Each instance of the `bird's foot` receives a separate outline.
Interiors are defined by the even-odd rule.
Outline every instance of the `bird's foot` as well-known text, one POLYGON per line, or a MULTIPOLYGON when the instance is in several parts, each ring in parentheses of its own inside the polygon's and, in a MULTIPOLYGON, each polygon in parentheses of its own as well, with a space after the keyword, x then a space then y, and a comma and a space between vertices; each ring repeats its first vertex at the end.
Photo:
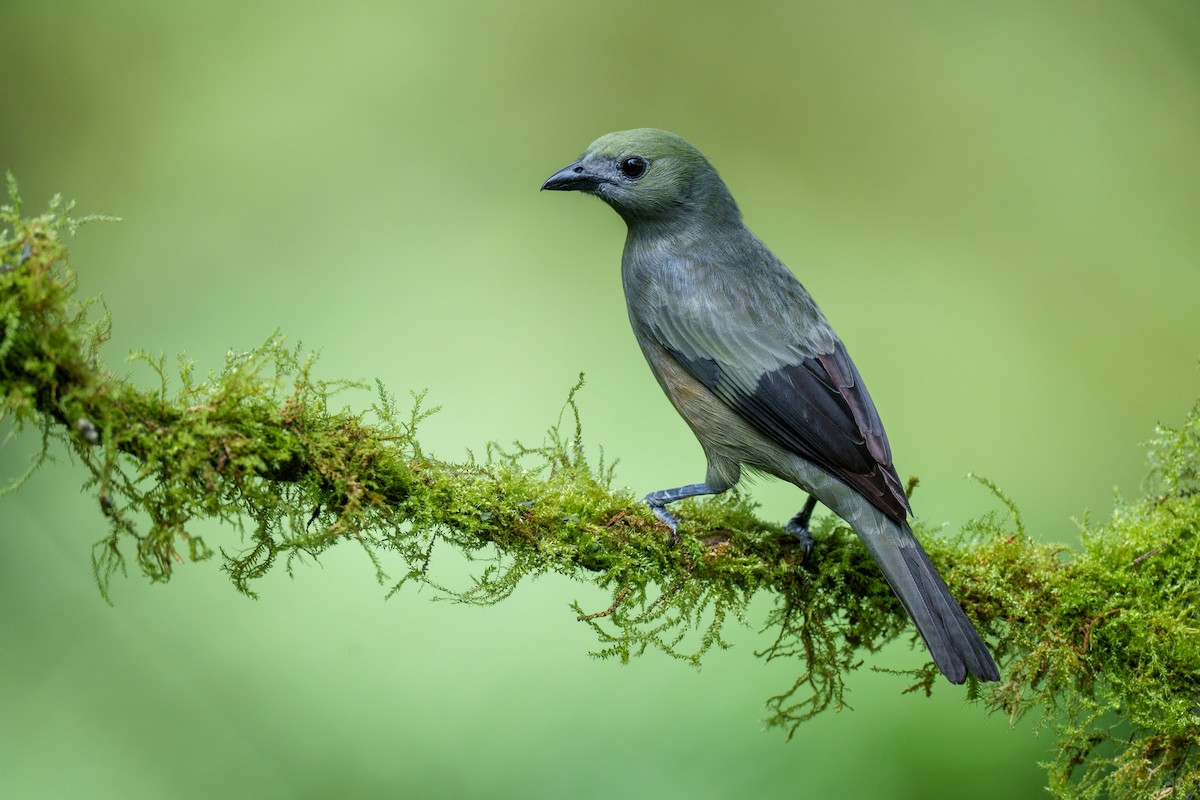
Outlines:
POLYGON ((671 489, 661 489, 657 492, 651 492, 642 499, 642 503, 648 505, 662 524, 671 529, 671 537, 667 541, 667 546, 674 547, 679 540, 679 518, 667 510, 667 504, 675 501, 701 497, 705 494, 717 494, 704 483, 689 483, 689 485, 671 489))
POLYGON ((679 538, 677 529, 679 521, 677 517, 660 504, 656 504, 648 500, 647 501, 656 518, 669 529, 668 548, 674 548, 678 542, 679 538))
POLYGON ((810 495, 803 509, 784 525, 784 529, 795 536, 799 545, 803 549, 806 562, 811 555, 814 545, 814 540, 808 528, 811 517, 816 504, 816 498, 810 495))
POLYGON ((806 525, 796 524, 796 518, 792 519, 783 528, 795 537, 800 548, 803 550, 806 562, 811 555, 814 546, 814 540, 806 525))
POLYGON ((677 543, 679 538, 677 530, 679 519, 665 508, 667 504, 691 497, 695 497, 715 493, 706 484, 701 483, 651 492, 643 500, 651 509, 658 520, 670 530, 668 545, 673 548, 677 543))

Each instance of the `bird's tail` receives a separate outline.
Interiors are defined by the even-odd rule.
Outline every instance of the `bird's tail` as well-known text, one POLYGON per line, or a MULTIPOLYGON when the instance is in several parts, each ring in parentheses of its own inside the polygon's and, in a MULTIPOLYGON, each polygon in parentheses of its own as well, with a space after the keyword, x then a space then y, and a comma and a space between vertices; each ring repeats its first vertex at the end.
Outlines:
POLYGON ((955 599, 907 524, 900 524, 880 514, 874 521, 879 525, 875 531, 858 530, 860 537, 879 566, 924 640, 937 667, 952 683, 960 684, 969 673, 984 681, 1000 680, 999 670, 987 647, 955 599))

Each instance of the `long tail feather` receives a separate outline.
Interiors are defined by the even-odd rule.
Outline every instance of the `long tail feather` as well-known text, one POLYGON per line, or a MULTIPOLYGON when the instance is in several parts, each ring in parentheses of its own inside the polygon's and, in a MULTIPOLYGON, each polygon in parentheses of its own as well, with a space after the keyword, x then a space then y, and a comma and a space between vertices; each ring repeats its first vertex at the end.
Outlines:
POLYGON ((940 671, 953 683, 962 683, 969 673, 984 681, 1000 680, 999 670, 987 647, 955 599, 909 528, 879 515, 875 519, 887 530, 865 532, 859 529, 859 534, 919 631, 940 671))

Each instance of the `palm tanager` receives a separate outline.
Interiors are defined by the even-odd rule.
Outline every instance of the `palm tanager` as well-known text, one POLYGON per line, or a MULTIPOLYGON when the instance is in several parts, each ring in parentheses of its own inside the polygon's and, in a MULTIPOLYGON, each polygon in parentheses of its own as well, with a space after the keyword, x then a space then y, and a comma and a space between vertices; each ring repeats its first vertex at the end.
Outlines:
POLYGON ((600 197, 625 220, 628 230, 622 258, 622 280, 632 328, 654 375, 703 448, 708 462, 705 482, 653 492, 644 499, 675 540, 678 520, 666 506, 684 498, 721 493, 738 483, 743 466, 787 480, 810 494, 805 506, 787 525, 809 552, 813 543, 806 527, 817 499, 853 527, 920 632, 939 670, 953 683, 962 683, 969 673, 984 681, 999 680, 999 671, 988 649, 930 561, 906 521, 911 507, 893 464, 889 443, 874 403, 846 349, 810 295, 782 262, 745 226, 738 206, 712 164, 693 146, 676 135, 655 129, 637 129, 607 134, 591 144, 580 159, 552 175, 541 188, 582 192, 600 197))

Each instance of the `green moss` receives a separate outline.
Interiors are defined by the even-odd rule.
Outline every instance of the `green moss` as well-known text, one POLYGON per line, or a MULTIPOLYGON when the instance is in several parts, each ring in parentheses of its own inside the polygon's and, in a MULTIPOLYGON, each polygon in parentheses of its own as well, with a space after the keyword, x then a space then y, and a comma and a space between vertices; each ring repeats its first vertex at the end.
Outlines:
MULTIPOLYGON (((381 582, 395 593, 411 582, 435 584, 428 566, 446 548, 487 557, 469 588, 440 590, 466 603, 496 603, 527 579, 550 571, 598 585, 613 598, 609 608, 573 610, 598 636, 597 656, 626 660, 651 648, 696 664, 711 647, 722 647, 727 624, 750 625, 748 605, 759 594, 775 600, 764 624, 772 642, 759 656, 796 663, 797 680, 768 702, 769 722, 790 732, 818 712, 844 706, 845 678, 871 653, 900 636, 915 642, 915 634, 886 583, 851 531, 830 516, 816 522, 817 560, 807 564, 787 533, 755 516, 753 505, 736 493, 682 505, 683 535, 677 547, 629 490, 613 487, 611 469, 586 458, 573 388, 560 418, 539 447, 494 445, 463 463, 445 462, 422 450, 416 434, 427 412, 419 395, 406 411, 378 384, 370 408, 358 412, 341 405, 340 396, 367 386, 313 379, 313 358, 275 336, 251 351, 229 354, 222 369, 199 379, 186 359, 170 369, 162 358, 136 352, 132 357, 158 377, 159 389, 146 392, 111 374, 99 359, 109 321, 76 298, 62 238, 80 223, 59 200, 41 217, 25 218, 10 176, 10 203, 0 211, 0 415, 15 429, 35 428, 46 446, 59 441, 80 460, 108 531, 92 550, 96 579, 106 598, 113 576, 130 565, 153 581, 167 581, 181 564, 219 556, 236 589, 252 595, 255 581, 276 567, 289 570, 345 541, 367 552, 381 582), (215 546, 194 533, 198 519, 219 519, 230 534, 215 546)), ((1031 541, 1012 502, 987 481, 1007 513, 982 516, 951 542, 918 525, 917 531, 952 590, 993 647, 1005 677, 1001 685, 968 684, 968 696, 1013 719, 1034 711, 1060 737, 1057 758, 1047 765, 1051 789, 1061 797, 1186 797, 1200 788, 1195 742, 1200 735, 1200 410, 1198 405, 1179 430, 1161 429, 1151 448, 1152 487, 1145 498, 1120 502, 1108 523, 1083 525, 1079 552, 1031 541)), ((931 664, 907 674, 909 690, 949 690, 931 664)))

